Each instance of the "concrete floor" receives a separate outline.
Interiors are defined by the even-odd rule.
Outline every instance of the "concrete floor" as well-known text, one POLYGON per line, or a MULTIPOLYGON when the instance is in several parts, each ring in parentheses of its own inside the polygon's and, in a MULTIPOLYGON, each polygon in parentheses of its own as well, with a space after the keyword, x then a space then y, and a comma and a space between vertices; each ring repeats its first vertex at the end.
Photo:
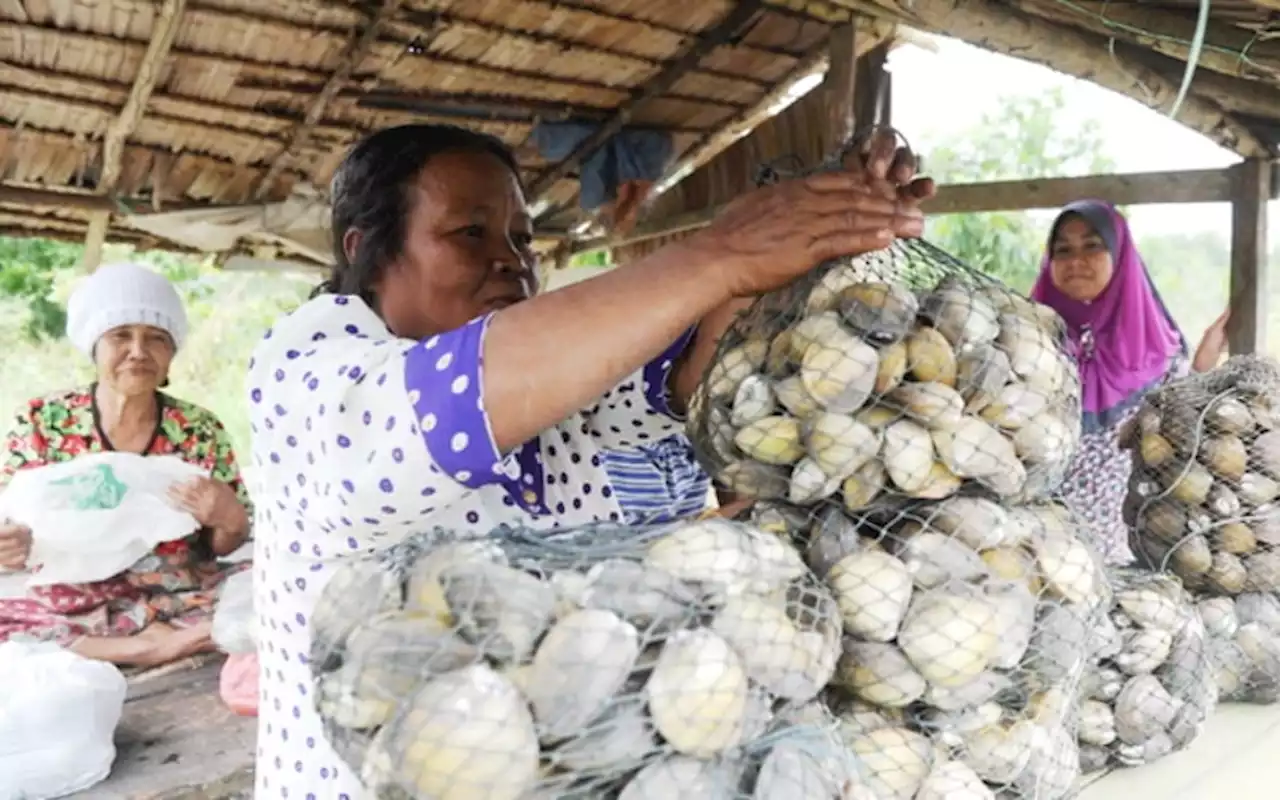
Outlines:
POLYGON ((1227 704, 1219 707, 1207 723, 1205 732, 1187 750, 1170 756, 1156 764, 1138 768, 1117 770, 1094 781, 1079 796, 1079 800, 1249 800, 1274 800, 1280 796, 1280 706, 1254 706, 1239 704, 1227 704))

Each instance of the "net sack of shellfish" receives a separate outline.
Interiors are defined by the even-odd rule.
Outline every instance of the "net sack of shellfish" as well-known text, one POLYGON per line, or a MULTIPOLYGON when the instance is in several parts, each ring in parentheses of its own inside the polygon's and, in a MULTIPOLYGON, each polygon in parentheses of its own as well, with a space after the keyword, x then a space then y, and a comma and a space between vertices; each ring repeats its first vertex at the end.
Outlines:
POLYGON ((830 778, 805 767, 796 750, 777 750, 795 724, 782 712, 812 702, 830 679, 841 653, 837 603, 786 539, 719 516, 646 528, 601 524, 550 533, 504 528, 481 540, 449 541, 442 530, 345 567, 327 584, 312 620, 314 693, 330 741, 370 790, 425 800, 556 797, 670 798, 674 786, 700 797, 801 797, 813 782, 830 778), (696 787, 722 785, 723 792, 700 795, 696 787))
POLYGON ((1230 702, 1273 703, 1280 699, 1280 599, 1273 593, 1246 592, 1234 597, 1204 598, 1197 604, 1208 638, 1208 650, 1221 700, 1230 702))
POLYGON ((1216 369, 1175 380, 1149 393, 1132 419, 1121 429, 1120 444, 1133 452, 1133 468, 1124 510, 1126 523, 1132 527, 1132 548, 1139 562, 1156 569, 1171 569, 1195 593, 1218 595, 1280 591, 1280 511, 1275 503, 1280 496, 1280 364, 1263 356, 1235 356, 1216 369))
MULTIPOLYGON (((1090 632, 1109 603, 1109 590, 1100 558, 1067 508, 1054 502, 1009 507, 989 499, 962 496, 890 510, 852 514, 834 505, 816 512, 775 503, 758 503, 750 515, 761 527, 788 535, 804 548, 807 564, 832 592, 843 625, 842 650, 831 684, 835 709, 861 710, 893 723, 861 745, 874 751, 895 741, 893 762, 877 775, 889 788, 880 797, 940 796, 917 793, 936 764, 948 763, 947 774, 967 785, 970 773, 986 793, 960 795, 1059 799, 1068 793, 1079 772, 1074 713, 1090 647, 1090 632)), ((876 733, 857 727, 859 737, 876 733)))
POLYGON ((1085 676, 1078 726, 1082 770, 1089 773, 1111 765, 1136 766, 1153 762, 1189 745, 1203 730, 1204 723, 1216 707, 1219 693, 1206 630, 1195 602, 1175 575, 1120 567, 1109 572, 1114 597, 1107 614, 1098 619, 1091 648, 1096 658, 1085 676))
POLYGON ((900 240, 885 251, 828 263, 781 290, 758 299, 728 330, 692 403, 688 429, 705 469, 725 488, 745 497, 778 499, 806 507, 834 501, 854 512, 967 493, 1018 503, 1047 496, 1061 483, 1080 436, 1080 390, 1077 370, 1065 349, 1062 318, 920 240, 900 240))

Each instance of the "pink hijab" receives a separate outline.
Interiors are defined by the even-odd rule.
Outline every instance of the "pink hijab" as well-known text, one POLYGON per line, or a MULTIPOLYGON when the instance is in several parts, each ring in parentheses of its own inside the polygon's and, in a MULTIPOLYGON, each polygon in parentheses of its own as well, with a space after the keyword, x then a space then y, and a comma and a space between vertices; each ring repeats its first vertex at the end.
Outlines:
POLYGON ((1080 369, 1085 430, 1109 427, 1153 385, 1164 377, 1175 354, 1187 352, 1185 340, 1161 299, 1134 244, 1127 221, 1111 204, 1098 200, 1081 200, 1066 206, 1054 223, 1040 273, 1030 297, 1055 309, 1064 318, 1080 369), (1114 273, 1108 285, 1094 301, 1086 303, 1070 299, 1053 285, 1051 274, 1051 247, 1058 227, 1069 214, 1084 218, 1106 243, 1113 259, 1114 273))

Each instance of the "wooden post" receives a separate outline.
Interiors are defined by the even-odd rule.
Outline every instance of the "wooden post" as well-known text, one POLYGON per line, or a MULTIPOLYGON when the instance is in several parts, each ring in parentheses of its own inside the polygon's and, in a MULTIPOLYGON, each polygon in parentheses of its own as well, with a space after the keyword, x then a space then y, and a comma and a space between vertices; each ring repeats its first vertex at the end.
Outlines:
POLYGON ((1231 314, 1228 326, 1229 349, 1232 354, 1260 353, 1266 350, 1267 316, 1267 203, 1271 195, 1272 167, 1265 159, 1250 158, 1233 167, 1235 179, 1235 198, 1232 204, 1231 268, 1229 293, 1231 314))
POLYGON ((855 94, 857 71, 856 29, 859 22, 856 18, 831 30, 829 42, 829 67, 823 83, 827 107, 827 134, 826 149, 833 150, 852 137, 855 131, 855 94))
POLYGON ((859 130, 875 123, 890 124, 890 77, 885 68, 891 42, 884 42, 868 52, 858 60, 855 81, 855 124, 859 130))

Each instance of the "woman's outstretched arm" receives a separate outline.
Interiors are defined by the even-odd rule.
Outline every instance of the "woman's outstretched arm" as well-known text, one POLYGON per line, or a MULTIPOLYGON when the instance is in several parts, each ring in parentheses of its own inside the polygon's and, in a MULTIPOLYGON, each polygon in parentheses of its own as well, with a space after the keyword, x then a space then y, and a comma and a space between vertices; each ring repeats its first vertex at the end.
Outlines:
MULTIPOLYGON (((690 238, 601 276, 496 312, 488 326, 483 346, 483 400, 495 446, 504 453, 582 408, 658 354, 688 328, 734 298, 747 298, 783 285, 828 258, 874 251, 889 245, 894 235, 919 236, 923 220, 917 209, 871 188, 862 171, 826 173, 757 190, 730 204, 712 226, 690 238)), ((681 382, 697 381, 691 368, 681 382)))

